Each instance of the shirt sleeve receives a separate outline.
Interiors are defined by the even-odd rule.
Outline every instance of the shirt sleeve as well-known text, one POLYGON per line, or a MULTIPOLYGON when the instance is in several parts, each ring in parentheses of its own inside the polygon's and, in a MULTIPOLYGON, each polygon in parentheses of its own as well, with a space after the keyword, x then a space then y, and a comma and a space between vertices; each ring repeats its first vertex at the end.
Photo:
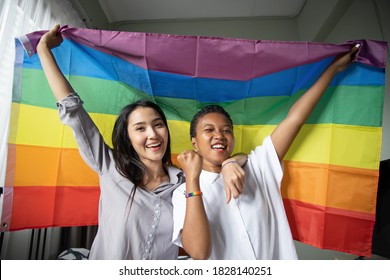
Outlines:
POLYGON ((172 201, 173 207, 173 229, 172 242, 176 245, 182 247, 181 233, 183 228, 185 216, 186 208, 185 188, 186 189, 185 183, 184 183, 178 187, 173 193, 172 201))
POLYGON ((83 102, 76 93, 71 93, 66 97, 58 101, 57 104, 61 121, 64 125, 70 126, 73 131, 81 156, 86 163, 97 173, 102 174, 104 169, 107 169, 107 167, 110 162, 109 152, 110 148, 105 143, 98 129, 87 112, 85 110, 83 106, 83 102))
POLYGON ((255 162, 257 162, 258 167, 260 170, 261 174, 263 174, 265 182, 269 184, 277 185, 280 190, 281 183, 283 176, 283 167, 276 152, 274 145, 270 136, 267 136, 264 140, 262 146, 258 146, 253 152, 251 156, 252 156, 255 162))

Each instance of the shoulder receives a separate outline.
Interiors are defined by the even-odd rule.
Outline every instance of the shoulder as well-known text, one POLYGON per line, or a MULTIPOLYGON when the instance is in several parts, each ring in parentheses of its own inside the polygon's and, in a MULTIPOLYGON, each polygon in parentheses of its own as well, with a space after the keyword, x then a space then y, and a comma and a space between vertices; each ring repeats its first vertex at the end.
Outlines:
POLYGON ((276 157, 278 160, 277 155, 271 136, 268 136, 263 140, 262 144, 256 147, 255 148, 255 149, 250 152, 248 156, 248 160, 249 160, 254 157, 257 159, 265 156, 272 155, 270 156, 276 155, 276 157))
POLYGON ((168 174, 170 178, 170 182, 174 184, 182 184, 184 181, 185 183, 185 177, 184 172, 180 169, 174 166, 170 165, 166 168, 168 169, 168 174))
POLYGON ((252 169, 257 170, 270 169, 280 170, 282 167, 273 143, 271 137, 267 136, 263 141, 262 145, 256 147, 248 156, 248 160, 246 166, 252 166, 252 169))
POLYGON ((248 172, 248 176, 253 174, 257 174, 256 176, 262 174, 261 176, 268 178, 272 177, 272 181, 280 182, 283 176, 283 167, 280 161, 271 138, 269 135, 264 140, 261 146, 256 147, 248 156, 248 160, 245 168, 248 172))

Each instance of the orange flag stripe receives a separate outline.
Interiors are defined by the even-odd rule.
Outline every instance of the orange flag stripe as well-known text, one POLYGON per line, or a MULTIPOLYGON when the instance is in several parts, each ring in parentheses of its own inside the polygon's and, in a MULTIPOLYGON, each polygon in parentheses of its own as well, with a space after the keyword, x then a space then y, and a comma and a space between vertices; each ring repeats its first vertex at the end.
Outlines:
POLYGON ((7 165, 8 173, 12 171, 14 173, 6 175, 6 186, 83 186, 87 187, 92 186, 99 186, 99 182, 98 175, 84 162, 79 153, 78 149, 56 148, 20 145, 8 145, 13 147, 9 149, 7 165))
POLYGON ((379 171, 375 170, 348 167, 324 164, 284 161, 284 175, 282 183, 282 197, 308 203, 341 209, 371 213, 375 213, 377 189, 379 175, 379 171))
MULTIPOLYGON (((282 183, 282 197, 313 204, 348 210, 370 213, 375 213, 376 192, 378 180, 378 171, 324 164, 286 161, 284 165, 285 174, 282 183), (298 185, 305 186, 316 185, 316 187, 303 189, 298 185)), ((9 149, 8 162, 9 168, 17 158, 13 175, 7 174, 6 186, 68 186, 97 187, 99 183, 97 174, 85 164, 81 158, 77 149, 65 149, 17 145, 13 149, 9 149)), ((177 165, 175 154, 171 157, 177 165)))

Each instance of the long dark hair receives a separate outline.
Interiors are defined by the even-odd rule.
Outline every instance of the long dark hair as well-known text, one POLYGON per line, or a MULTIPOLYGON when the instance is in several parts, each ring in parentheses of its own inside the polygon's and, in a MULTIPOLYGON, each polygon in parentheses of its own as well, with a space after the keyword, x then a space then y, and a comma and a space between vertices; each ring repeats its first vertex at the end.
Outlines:
POLYGON ((165 114, 157 104, 147 99, 141 99, 124 107, 118 116, 114 126, 112 135, 113 155, 117 171, 123 176, 131 181, 134 185, 132 196, 134 196, 136 187, 142 185, 144 176, 146 172, 146 166, 143 164, 133 146, 128 135, 128 117, 134 110, 140 107, 152 108, 159 114, 163 122, 166 126, 168 130, 168 141, 167 148, 162 159, 163 168, 167 174, 167 165, 171 165, 170 135, 165 114))

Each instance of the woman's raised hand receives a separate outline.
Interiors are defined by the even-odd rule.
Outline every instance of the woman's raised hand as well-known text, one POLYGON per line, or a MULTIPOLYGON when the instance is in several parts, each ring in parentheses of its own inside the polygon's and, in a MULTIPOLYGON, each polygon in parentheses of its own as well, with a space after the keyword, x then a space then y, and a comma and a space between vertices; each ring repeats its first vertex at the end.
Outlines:
POLYGON ((63 40, 61 34, 57 31, 60 29, 60 25, 55 25, 54 27, 42 36, 38 44, 38 48, 40 46, 44 46, 50 48, 48 49, 52 49, 58 46, 62 43, 63 40))

